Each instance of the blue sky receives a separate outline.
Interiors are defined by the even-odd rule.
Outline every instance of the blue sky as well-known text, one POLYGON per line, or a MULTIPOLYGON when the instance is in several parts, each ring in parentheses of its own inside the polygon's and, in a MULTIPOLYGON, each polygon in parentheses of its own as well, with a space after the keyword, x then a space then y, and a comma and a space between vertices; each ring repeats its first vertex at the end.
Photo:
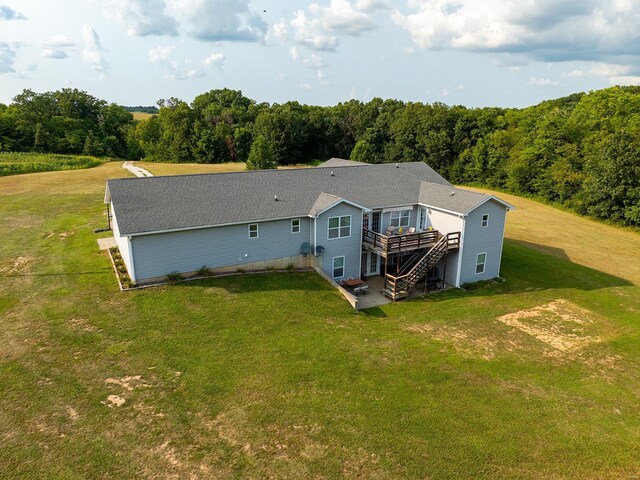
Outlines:
POLYGON ((0 0, 0 102, 7 103, 25 88, 41 91, 77 87, 104 99, 126 105, 153 105, 159 98, 177 97, 190 102, 196 95, 215 88, 234 88, 259 101, 276 102, 295 100, 309 104, 328 105, 354 98, 367 101, 374 97, 475 106, 524 106, 571 93, 617 85, 640 85, 640 2, 633 0, 317 0, 309 2, 304 0, 0 0))

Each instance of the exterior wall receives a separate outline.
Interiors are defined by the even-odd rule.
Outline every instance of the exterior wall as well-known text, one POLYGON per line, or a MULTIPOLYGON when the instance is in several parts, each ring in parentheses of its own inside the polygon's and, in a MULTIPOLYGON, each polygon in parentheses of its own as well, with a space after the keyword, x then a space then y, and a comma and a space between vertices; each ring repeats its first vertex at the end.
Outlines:
POLYGON ((506 208, 491 200, 469 213, 465 220, 464 235, 462 251, 462 263, 460 277, 460 284, 468 283, 495 278, 499 276, 499 272, 502 249, 503 235, 506 216, 506 208), (477 253, 487 253, 485 272, 481 274, 475 274, 477 253), (481 220, 483 214, 489 214, 489 223, 487 227, 481 227, 481 220))
POLYGON ((110 210, 112 215, 111 222, 112 229, 115 241, 118 247, 128 272, 133 282, 136 282, 135 274, 132 269, 133 262, 131 249, 129 241, 127 237, 121 237, 116 217, 112 202, 110 205, 110 210))
POLYGON ((319 268, 332 277, 332 263, 334 257, 345 256, 345 277, 350 276, 358 279, 360 272, 362 232, 362 210, 349 204, 341 203, 321 214, 316 220, 316 245, 322 246, 326 249, 322 256, 317 258, 319 268), (347 238, 333 239, 328 239, 328 218, 336 216, 343 216, 346 215, 351 215, 351 236, 347 238))
POLYGON ((444 281, 449 285, 456 286, 457 273, 459 257, 459 250, 457 251, 452 251, 447 254, 446 263, 446 271, 445 268, 445 262, 444 258, 440 260, 436 266, 439 276, 445 275, 444 281))
POLYGON ((299 256, 300 245, 309 240, 310 219, 303 216, 300 220, 300 233, 291 233, 291 220, 259 222, 259 238, 249 239, 248 224, 235 225, 203 229, 138 236, 131 237, 133 250, 134 266, 139 282, 164 276, 174 271, 181 273, 193 272, 205 265, 212 269, 235 266, 242 267, 266 261, 299 256))
MULTIPOLYGON (((384 233, 391 222, 391 212, 386 212, 381 214, 380 223, 380 232, 384 234, 384 233)), ((417 205, 407 206, 411 208, 409 227, 417 227, 418 217, 418 209, 417 205)))
POLYGON ((442 233, 462 232, 464 219, 452 214, 439 211, 435 209, 431 209, 431 214, 428 213, 429 223, 434 229, 439 231, 442 233))

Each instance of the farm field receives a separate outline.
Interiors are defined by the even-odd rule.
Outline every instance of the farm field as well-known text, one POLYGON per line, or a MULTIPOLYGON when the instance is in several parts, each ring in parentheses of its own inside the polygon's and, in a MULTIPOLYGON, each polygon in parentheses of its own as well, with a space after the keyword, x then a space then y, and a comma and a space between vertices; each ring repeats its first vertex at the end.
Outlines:
POLYGON ((67 155, 36 153, 0 153, 0 177, 21 174, 40 172, 63 170, 83 169, 97 166, 108 160, 89 156, 67 155))
POLYGON ((604 479, 632 478, 640 473, 640 281, 621 265, 637 265, 640 254, 636 233, 617 229, 607 230, 609 262, 588 263, 595 245, 592 222, 534 202, 499 194, 520 208, 509 215, 502 274, 507 281, 482 285, 467 291, 452 291, 357 313, 316 274, 272 274, 215 279, 120 293, 105 252, 99 253, 93 228, 105 226, 103 191, 105 178, 130 175, 114 161, 88 170, 42 173, 0 178, 0 403, 0 478, 434 478, 604 479), (574 234, 570 237, 545 233, 562 226, 574 234))
POLYGON ((133 116, 134 120, 145 120, 154 116, 155 114, 148 113, 144 112, 131 112, 133 116))

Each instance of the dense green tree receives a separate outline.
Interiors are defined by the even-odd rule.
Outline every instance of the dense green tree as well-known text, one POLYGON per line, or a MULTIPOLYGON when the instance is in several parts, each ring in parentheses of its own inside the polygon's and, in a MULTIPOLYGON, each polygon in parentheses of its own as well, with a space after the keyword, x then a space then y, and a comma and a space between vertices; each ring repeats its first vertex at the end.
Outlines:
POLYGON ((274 169, 278 166, 274 150, 268 139, 261 135, 260 135, 254 140, 246 163, 247 169, 252 170, 274 169))

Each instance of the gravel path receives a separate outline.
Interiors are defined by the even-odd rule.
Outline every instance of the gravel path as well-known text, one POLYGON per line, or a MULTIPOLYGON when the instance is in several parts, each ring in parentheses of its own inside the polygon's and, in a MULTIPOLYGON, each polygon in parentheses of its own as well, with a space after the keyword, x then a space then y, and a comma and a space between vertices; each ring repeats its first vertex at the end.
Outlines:
POLYGON ((152 177, 153 175, 148 171, 142 168, 136 166, 130 161, 124 161, 121 167, 126 169, 138 177, 152 177))

